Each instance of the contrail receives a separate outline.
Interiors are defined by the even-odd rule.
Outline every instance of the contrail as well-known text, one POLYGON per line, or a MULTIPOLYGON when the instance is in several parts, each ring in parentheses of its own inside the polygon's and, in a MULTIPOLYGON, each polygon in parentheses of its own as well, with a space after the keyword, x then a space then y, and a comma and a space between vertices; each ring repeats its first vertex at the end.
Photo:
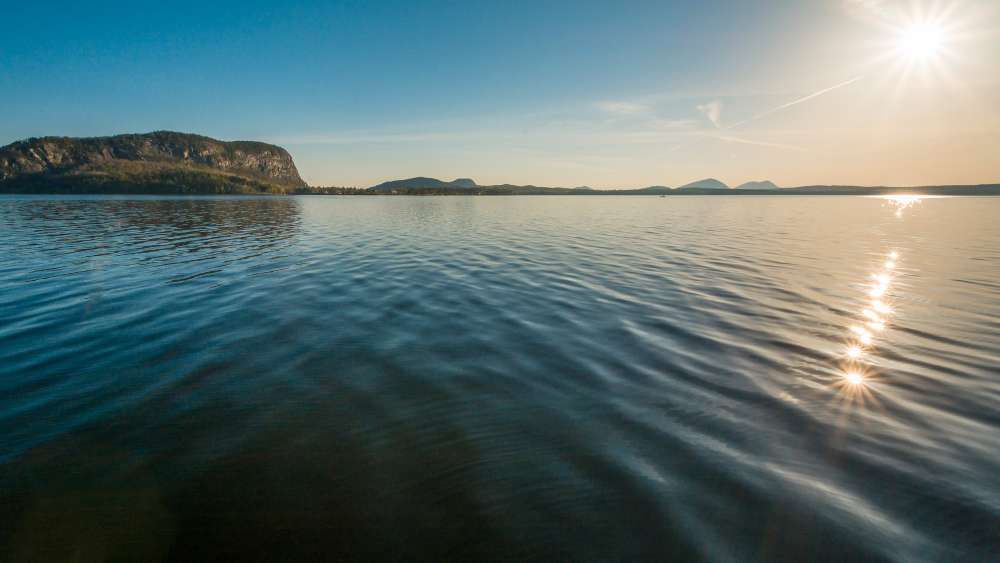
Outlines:
MULTIPOLYGON (((715 119, 707 110, 711 108, 710 104, 697 106, 720 131, 730 130, 760 119, 785 109, 815 98, 835 90, 850 85, 865 77, 860 75, 853 78, 767 110, 737 123, 722 127, 717 123, 719 113, 715 113, 715 119)), ((792 150, 804 151, 804 148, 780 144, 754 141, 747 139, 717 135, 704 138, 713 138, 725 141, 792 150)), ((682 148, 686 148, 699 141, 692 143, 681 143, 670 148, 665 152, 674 152, 682 148)), ((713 110, 720 110, 721 106, 714 106, 713 110)))
POLYGON ((760 141, 755 141, 750 139, 721 135, 716 135, 714 138, 728 142, 738 143, 766 147, 805 152, 806 149, 799 147, 790 145, 760 141))
POLYGON ((821 90, 781 105, 758 114, 745 120, 729 126, 725 129, 731 129, 762 118, 782 110, 799 104, 848 85, 861 80, 864 76, 858 76, 849 80, 821 90))

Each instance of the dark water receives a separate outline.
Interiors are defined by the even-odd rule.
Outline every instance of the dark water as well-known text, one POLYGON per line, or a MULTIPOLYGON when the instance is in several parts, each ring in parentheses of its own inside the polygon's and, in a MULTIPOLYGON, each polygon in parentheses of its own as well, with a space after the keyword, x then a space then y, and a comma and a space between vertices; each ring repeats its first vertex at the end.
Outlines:
POLYGON ((1000 198, 941 198, 915 203, 848 197, 608 197, 156 199, 4 197, 0 207, 0 560, 149 561, 534 559, 539 560, 813 560, 980 561, 1000 558, 1000 198), (844 355, 852 344, 864 348, 857 362, 844 355))

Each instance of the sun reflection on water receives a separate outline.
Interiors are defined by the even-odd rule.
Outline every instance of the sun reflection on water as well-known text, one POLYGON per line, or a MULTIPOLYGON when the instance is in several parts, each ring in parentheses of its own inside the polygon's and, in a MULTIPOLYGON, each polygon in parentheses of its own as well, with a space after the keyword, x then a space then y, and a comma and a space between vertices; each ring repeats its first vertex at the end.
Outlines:
POLYGON ((864 376, 860 372, 856 371, 850 371, 845 373, 845 379, 848 384, 853 385, 864 385, 864 376))
MULTIPOLYGON (((901 218, 904 211, 922 202, 923 196, 913 195, 889 195, 887 196, 881 196, 886 202, 890 206, 895 208, 895 216, 901 218)), ((890 262, 898 257, 898 255, 889 254, 890 262)))
MULTIPOLYGON (((837 377, 830 386, 836 390, 836 396, 844 400, 844 407, 880 408, 880 402, 877 397, 881 375, 876 368, 877 364, 876 348, 888 335, 896 309, 892 301, 894 284, 899 273, 902 256, 900 250, 891 248, 878 258, 863 287, 865 297, 856 313, 854 321, 847 326, 847 333, 839 360, 837 377)), ((878 196, 896 217, 902 217, 904 212, 920 203, 927 196, 907 195, 878 196)))
POLYGON ((871 283, 866 290, 870 299, 863 305, 858 315, 858 323, 850 326, 848 340, 844 351, 841 369, 840 392, 850 398, 864 398, 868 393, 869 384, 873 377, 870 359, 877 344, 877 336, 885 332, 889 325, 894 310, 887 302, 887 296, 891 290, 894 279, 894 271, 900 258, 898 250, 890 250, 880 269, 870 274, 871 283))
POLYGON ((872 302, 872 308, 877 312, 883 314, 889 314, 892 312, 892 308, 885 304, 883 301, 877 299, 872 302))

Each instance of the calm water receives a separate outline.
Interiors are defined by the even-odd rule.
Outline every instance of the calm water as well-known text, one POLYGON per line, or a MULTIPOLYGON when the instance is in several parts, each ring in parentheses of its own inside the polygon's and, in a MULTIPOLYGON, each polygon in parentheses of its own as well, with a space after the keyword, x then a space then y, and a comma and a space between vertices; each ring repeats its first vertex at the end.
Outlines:
POLYGON ((216 199, 3 197, 0 208, 0 560, 297 560, 361 559, 710 560, 988 560, 1000 554, 1000 198, 941 198, 911 204, 863 197, 366 197, 216 199))

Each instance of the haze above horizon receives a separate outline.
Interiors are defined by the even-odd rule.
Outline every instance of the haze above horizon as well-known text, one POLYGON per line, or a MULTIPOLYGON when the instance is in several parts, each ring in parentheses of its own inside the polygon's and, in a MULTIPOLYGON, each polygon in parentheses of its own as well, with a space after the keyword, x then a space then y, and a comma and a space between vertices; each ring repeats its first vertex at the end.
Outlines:
POLYGON ((733 185, 766 178, 782 185, 837 184, 872 185, 976 184, 1000 181, 1000 74, 995 54, 1000 51, 1000 4, 989 0, 843 0, 798 2, 715 0, 707 2, 548 2, 544 3, 352 2, 239 2, 150 4, 117 2, 18 4, 5 7, 6 31, 0 35, 0 145, 35 135, 95 136, 166 129, 193 132, 221 139, 261 140, 286 146, 309 184, 370 186, 385 180, 418 176, 475 178, 479 183, 609 187, 674 186, 711 176, 733 185))

